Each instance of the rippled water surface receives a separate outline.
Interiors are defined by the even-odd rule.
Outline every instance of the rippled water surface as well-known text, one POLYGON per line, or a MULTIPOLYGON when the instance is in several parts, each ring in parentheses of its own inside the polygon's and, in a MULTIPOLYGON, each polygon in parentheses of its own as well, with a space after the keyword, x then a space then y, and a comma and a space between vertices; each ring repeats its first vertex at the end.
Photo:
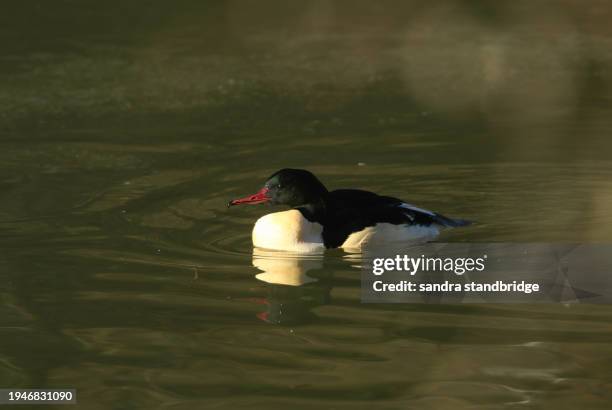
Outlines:
POLYGON ((481 22, 491 17, 468 8, 420 10, 409 26, 379 10, 384 30, 347 31, 340 13, 304 7, 296 24, 281 7, 282 32, 271 31, 263 16, 233 4, 208 8, 187 1, 175 13, 156 5, 142 16, 134 5, 125 12, 140 16, 141 26, 108 17, 102 10, 74 11, 68 2, 49 15, 22 6, 4 29, 8 53, 1 58, 0 118, 0 386, 77 388, 79 408, 154 409, 324 408, 328 409, 609 408, 612 401, 612 308, 604 305, 382 305, 360 304, 359 257, 336 250, 308 258, 252 250, 250 232, 255 219, 274 209, 264 206, 226 208, 227 200, 255 192, 269 175, 281 167, 308 168, 330 188, 362 188, 401 198, 422 207, 477 221, 475 226, 443 234, 441 241, 524 242, 610 242, 612 238, 612 160, 610 83, 611 39, 558 16, 549 24, 526 19, 518 7, 500 29, 481 22), (30 12, 54 34, 46 38, 20 34, 22 18, 30 12), (448 36, 420 30, 441 16, 448 20, 448 36), (73 12, 80 16, 77 39, 64 25, 73 12), (203 23, 209 23, 226 41, 219 45, 203 23), (486 71, 472 77, 474 54, 486 71))

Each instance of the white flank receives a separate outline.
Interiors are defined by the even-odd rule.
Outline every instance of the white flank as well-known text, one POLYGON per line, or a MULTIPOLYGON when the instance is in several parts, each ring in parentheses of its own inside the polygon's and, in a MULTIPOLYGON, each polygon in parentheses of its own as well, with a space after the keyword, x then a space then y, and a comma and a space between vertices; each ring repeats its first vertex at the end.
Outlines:
POLYGON ((422 226, 424 225, 396 225, 388 223, 380 223, 351 234, 340 247, 347 249, 360 249, 366 246, 375 246, 392 243, 419 243, 428 241, 434 239, 439 235, 440 229, 439 225, 422 226))
POLYGON ((324 249, 322 234, 323 229, 322 225, 308 221, 298 210, 289 210, 287 211, 268 214, 258 219, 254 227, 252 234, 252 240, 254 245, 261 248, 306 253, 324 249))

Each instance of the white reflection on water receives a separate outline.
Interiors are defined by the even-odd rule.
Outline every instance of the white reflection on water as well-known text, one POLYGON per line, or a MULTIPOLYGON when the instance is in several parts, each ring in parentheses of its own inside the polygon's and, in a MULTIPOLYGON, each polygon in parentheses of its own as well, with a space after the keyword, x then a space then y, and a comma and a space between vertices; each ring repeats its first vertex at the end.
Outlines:
POLYGON ((323 253, 305 255, 288 252, 276 251, 268 250, 260 248, 253 248, 253 258, 252 262, 254 266, 264 272, 256 274, 256 278, 266 283, 294 286, 299 286, 317 281, 318 279, 308 276, 307 272, 323 268, 323 253))
POLYGON ((330 303, 330 293, 332 289, 331 279, 333 275, 333 271, 324 269, 324 252, 305 254, 268 250, 260 248, 253 248, 252 265, 263 272, 254 276, 259 280, 266 283, 266 292, 264 297, 253 301, 265 308, 257 314, 257 318, 265 322, 278 325, 293 325, 314 322, 318 316, 312 312, 313 308, 330 303))

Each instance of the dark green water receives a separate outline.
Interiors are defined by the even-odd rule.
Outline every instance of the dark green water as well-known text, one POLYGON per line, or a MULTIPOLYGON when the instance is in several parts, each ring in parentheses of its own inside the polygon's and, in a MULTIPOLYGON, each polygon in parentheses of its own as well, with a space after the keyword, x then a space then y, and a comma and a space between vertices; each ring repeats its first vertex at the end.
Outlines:
POLYGON ((225 208, 228 199, 254 192, 271 172, 286 166, 311 169, 331 188, 356 187, 396 196, 423 207, 478 221, 473 227, 444 234, 443 241, 612 242, 612 32, 608 27, 610 8, 601 2, 519 3, 504 6, 483 2, 448 2, 432 7, 408 3, 317 2, 309 4, 180 1, 172 6, 158 2, 23 2, 5 8, 0 23, 0 237, 0 387, 76 387, 80 409, 277 409, 498 409, 609 409, 612 402, 612 307, 600 305, 361 305, 358 263, 336 250, 315 261, 254 257, 249 237, 253 222, 270 207, 225 208), (304 271, 320 280, 297 287, 304 271))

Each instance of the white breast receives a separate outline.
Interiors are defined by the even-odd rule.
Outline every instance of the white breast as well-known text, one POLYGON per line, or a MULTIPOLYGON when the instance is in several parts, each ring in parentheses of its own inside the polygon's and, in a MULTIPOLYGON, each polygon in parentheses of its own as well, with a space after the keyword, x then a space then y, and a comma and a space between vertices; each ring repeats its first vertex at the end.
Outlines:
POLYGON ((298 210, 290 210, 286 211, 268 214, 258 219, 254 227, 252 234, 252 239, 254 246, 269 249, 282 250, 298 252, 311 252, 323 249, 324 247, 322 236, 323 227, 319 224, 308 221, 298 210))
POLYGON ((417 225, 396 225, 388 223, 379 223, 374 226, 368 227, 360 231, 352 233, 340 247, 351 250, 360 249, 366 246, 376 246, 391 243, 422 243, 433 239, 439 235, 440 227, 433 224, 429 226, 417 225))

